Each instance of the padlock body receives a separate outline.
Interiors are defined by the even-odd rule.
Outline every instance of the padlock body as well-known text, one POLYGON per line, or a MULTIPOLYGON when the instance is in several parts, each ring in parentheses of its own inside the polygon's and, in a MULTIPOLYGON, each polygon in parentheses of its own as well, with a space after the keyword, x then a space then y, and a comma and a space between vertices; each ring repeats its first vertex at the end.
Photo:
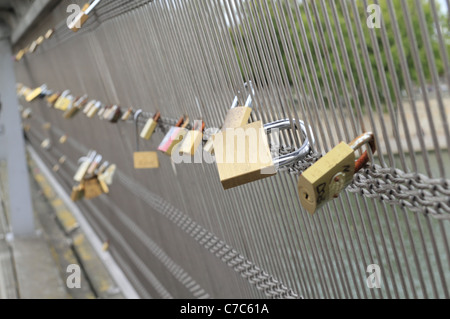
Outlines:
POLYGON ((141 132, 140 137, 144 139, 149 140, 153 134, 157 126, 157 122, 152 118, 150 118, 145 125, 141 132))
POLYGON ((86 174, 88 170, 90 165, 91 165, 91 161, 87 160, 81 164, 74 177, 74 180, 78 182, 81 182, 86 174))
MULTIPOLYGON (((229 128, 236 128, 241 127, 247 124, 251 115, 252 109, 249 107, 241 106, 243 107, 237 107, 230 110, 227 115, 225 119, 224 123, 222 127, 222 131, 223 131, 229 128)), ((214 154, 213 139, 212 137, 204 146, 204 150, 209 153, 214 154)))
POLYGON ((85 181, 84 186, 84 197, 88 200, 96 198, 103 194, 103 191, 101 186, 100 183, 97 178, 94 178, 89 180, 85 181))
POLYGON ((190 155, 194 155, 196 151, 200 145, 202 141, 203 136, 202 132, 198 131, 192 131, 192 130, 188 132, 184 138, 179 151, 181 154, 190 155))
POLYGON ((47 102, 50 104, 54 104, 59 97, 60 96, 56 93, 52 95, 47 98, 47 102))
POLYGON ((355 153, 353 149, 345 143, 341 143, 323 157, 301 175, 298 182, 298 191, 302 205, 309 213, 313 214, 323 205, 334 198, 347 186, 352 182, 355 169, 355 153))
POLYGON ((184 136, 186 135, 187 131, 186 129, 178 127, 172 127, 166 135, 165 137, 158 148, 158 150, 159 150, 170 156, 171 155, 174 148, 178 143, 180 143, 184 136))
POLYGON ((135 152, 134 155, 134 168, 137 169, 150 169, 159 168, 159 161, 158 156, 156 152, 135 152))
POLYGON ((26 96, 26 101, 29 102, 33 101, 35 99, 42 93, 42 89, 41 88, 37 88, 34 90, 26 96))
POLYGON ((219 133, 214 136, 214 148, 216 156, 216 162, 220 179, 224 189, 228 189, 232 188, 275 175, 276 171, 271 155, 267 136, 263 127, 262 122, 255 122, 239 128, 231 128, 219 133))

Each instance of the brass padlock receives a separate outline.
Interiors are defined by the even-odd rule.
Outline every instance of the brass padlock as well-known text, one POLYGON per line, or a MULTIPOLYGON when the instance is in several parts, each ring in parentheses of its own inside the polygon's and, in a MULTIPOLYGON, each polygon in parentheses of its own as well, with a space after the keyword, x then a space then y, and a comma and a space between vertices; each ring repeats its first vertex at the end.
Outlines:
POLYGON ((157 112, 154 117, 149 119, 146 123, 140 134, 140 137, 144 139, 149 140, 153 134, 157 126, 158 122, 160 118, 160 112, 157 112))
MULTIPOLYGON (((221 129, 223 131, 229 128, 234 128, 241 127, 247 124, 249 120, 252 110, 251 106, 253 100, 251 94, 247 100, 244 106, 238 106, 239 101, 237 95, 235 98, 232 105, 230 110, 227 115, 224 123, 221 129)), ((214 154, 213 143, 213 136, 205 145, 203 149, 207 152, 214 154)))
MULTIPOLYGON (((142 114, 142 110, 138 110, 135 114, 134 119, 135 123, 136 143, 136 151, 133 155, 134 169, 150 169, 159 168, 159 163, 158 154, 155 152, 145 152, 147 151, 141 152, 139 149, 139 136, 138 138, 139 130, 139 118, 142 114)), ((146 125, 147 129, 154 131, 156 127, 156 123, 160 116, 158 112, 153 119, 154 121, 152 125, 148 126, 148 121, 146 125)), ((144 137, 142 133, 148 133, 148 131, 142 130, 140 137, 144 137)))
POLYGON ((45 84, 35 89, 28 94, 27 94, 25 99, 27 102, 31 102, 42 94, 43 91, 47 89, 47 87, 45 84))
POLYGON ((189 124, 189 117, 184 118, 182 117, 175 126, 171 127, 161 143, 158 148, 159 151, 161 151, 167 155, 171 156, 174 148, 178 143, 180 143, 187 132, 186 128, 189 124))
POLYGON ((87 115, 91 108, 95 106, 94 105, 98 102, 96 100, 92 100, 88 102, 85 106, 83 110, 83 113, 87 115))
POLYGON ((112 164, 107 167, 104 172, 99 173, 98 177, 99 181, 101 181, 110 186, 112 185, 114 176, 117 169, 116 165, 112 164))
POLYGON ((203 132, 205 128, 205 123, 202 121, 196 121, 193 130, 188 131, 181 144, 179 151, 179 153, 187 155, 195 155, 196 150, 197 150, 202 142, 203 136, 203 132))
POLYGON ((75 186, 72 188, 71 199, 74 202, 81 200, 84 196, 84 187, 81 183, 80 185, 75 186))
POLYGON ((66 90, 58 97, 54 104, 54 108, 57 109, 61 109, 61 107, 65 101, 65 99, 70 93, 70 91, 68 90, 66 90))
POLYGON ((23 57, 25 54, 25 50, 21 49, 23 50, 21 50, 16 54, 15 59, 16 61, 20 61, 23 57))
POLYGON ((304 123, 300 121, 300 127, 304 137, 304 143, 301 148, 292 153, 278 157, 273 160, 269 144, 267 134, 274 132, 278 130, 291 128, 291 121, 287 119, 268 124, 263 127, 262 122, 255 122, 239 128, 231 128, 219 133, 214 136, 214 147, 216 158, 216 162, 221 182, 224 189, 228 189, 239 186, 275 175, 278 167, 285 166, 301 160, 310 153, 311 147, 306 131, 304 123))
POLYGON ((334 198, 353 181, 354 174, 360 170, 369 160, 367 151, 365 151, 359 160, 355 162, 355 151, 359 149, 365 144, 369 144, 373 153, 376 151, 373 133, 365 133, 349 144, 342 142, 323 157, 307 170, 300 175, 298 183, 298 191, 300 199, 302 205, 309 213, 313 214, 326 203, 334 198))
POLYGON ((84 197, 88 200, 96 198, 100 196, 104 193, 99 181, 98 181, 97 177, 94 177, 84 182, 84 197))
POLYGON ((63 115, 64 118, 67 119, 73 118, 84 105, 86 104, 87 100, 87 95, 85 95, 75 100, 71 106, 70 105, 63 115))
POLYGON ((46 39, 47 39, 51 38, 54 33, 54 29, 49 29, 44 36, 45 38, 46 39))
POLYGON ((45 38, 43 37, 45 36, 39 36, 36 40, 36 42, 38 46, 42 44, 45 38))
POLYGON ((57 101, 60 96, 60 94, 59 93, 55 93, 47 97, 47 99, 46 99, 49 106, 53 106, 53 104, 57 101))

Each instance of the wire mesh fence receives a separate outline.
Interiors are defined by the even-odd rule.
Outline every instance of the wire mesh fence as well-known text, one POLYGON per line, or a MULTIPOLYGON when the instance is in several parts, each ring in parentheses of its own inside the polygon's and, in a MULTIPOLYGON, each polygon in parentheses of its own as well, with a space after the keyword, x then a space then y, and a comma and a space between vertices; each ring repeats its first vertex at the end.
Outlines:
MULTIPOLYGON (((47 106, 43 101, 32 102, 33 116, 28 121, 33 129, 26 135, 51 167, 64 155, 69 159, 56 174, 64 186, 71 189, 78 159, 93 148, 119 168, 109 195, 79 204, 101 237, 110 241, 110 249, 142 296, 158 298, 265 298, 448 298, 450 252, 448 240, 450 206, 448 170, 450 137, 448 115, 450 111, 450 38, 448 1, 424 0, 375 1, 358 0, 320 1, 197 0, 113 1, 102 0, 80 31, 74 33, 66 27, 68 5, 82 1, 63 1, 16 45, 17 51, 54 26, 55 35, 15 65, 18 81, 32 88, 45 83, 56 92, 70 89, 75 96, 87 95, 108 104, 145 110, 147 118, 159 111, 168 123, 183 115, 202 120, 210 127, 220 127, 235 96, 244 101, 249 94, 254 94, 252 120, 266 123, 287 118, 292 119, 292 130, 281 137, 282 149, 287 150, 302 146, 302 137, 296 133, 295 123, 300 120, 311 127, 307 137, 316 139, 310 157, 280 172, 276 176, 224 192, 214 164, 174 164, 168 156, 160 155, 160 169, 137 172, 133 167, 133 153, 135 149, 135 127, 132 121, 114 124, 80 115, 65 121, 60 112, 47 106), (371 164, 357 175, 353 184, 337 199, 312 216, 301 207, 297 191, 298 174, 341 141, 349 142, 367 130, 374 133, 378 151, 371 155, 371 164), (368 265, 380 266, 381 289, 368 288, 368 265), (52 139, 52 148, 47 152, 38 146, 46 138, 52 139), (57 142, 63 134, 69 137, 65 145, 57 142), (53 125, 47 131, 42 127, 47 121, 53 125), (253 82, 254 93, 247 84, 253 82)), ((169 126, 161 124, 150 141, 140 141, 141 149, 156 150, 169 126)))

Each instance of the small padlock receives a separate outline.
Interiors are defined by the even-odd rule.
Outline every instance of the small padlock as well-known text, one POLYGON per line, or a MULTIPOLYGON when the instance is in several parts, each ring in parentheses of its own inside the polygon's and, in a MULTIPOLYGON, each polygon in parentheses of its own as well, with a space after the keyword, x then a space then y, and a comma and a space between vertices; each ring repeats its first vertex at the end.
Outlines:
POLYGON ((176 126, 170 128, 169 132, 168 132, 159 146, 158 149, 159 150, 163 152, 167 155, 171 156, 173 150, 176 145, 181 142, 183 138, 186 134, 187 132, 186 128, 189 124, 189 119, 187 116, 185 119, 181 118, 177 124, 176 125, 176 126))
POLYGON ((121 119, 122 121, 126 121, 130 119, 130 118, 133 114, 133 109, 131 108, 129 108, 123 115, 121 119))
POLYGON ((196 121, 193 130, 188 131, 181 144, 179 151, 179 153, 193 156, 198 148, 202 142, 204 129, 205 129, 205 123, 202 121, 196 121))
MULTIPOLYGON (((278 157, 273 159, 269 145, 267 134, 271 133, 276 130, 286 129, 291 128, 291 121, 288 119, 266 124, 263 128, 262 121, 255 122, 239 128, 231 128, 219 133, 214 136, 214 147, 216 158, 216 162, 220 179, 224 189, 228 189, 239 186, 275 175, 278 167, 285 166, 301 160, 310 153, 311 147, 306 131, 304 123, 300 121, 300 127, 304 137, 304 143, 301 148, 289 154, 278 157)), ((298 125, 293 121, 296 126, 298 125)))
MULTIPOLYGON (((139 130, 139 118, 142 114, 142 110, 138 110, 135 114, 134 119, 135 123, 136 145, 136 151, 133 155, 134 167, 136 169, 150 169, 159 168, 159 163, 158 154, 155 152, 141 152, 139 148, 139 136, 138 138, 139 130)), ((156 122, 159 118, 159 112, 155 117, 156 121, 154 126, 156 127, 156 122)), ((147 121, 146 127, 150 127, 148 125, 147 121)), ((142 132, 140 136, 142 137, 142 132)))
POLYGON ((365 144, 369 144, 373 153, 376 151, 373 133, 365 133, 349 144, 342 142, 323 157, 307 170, 300 175, 298 183, 298 191, 302 205, 309 213, 313 214, 323 205, 334 198, 338 197, 339 193, 347 187, 353 180, 354 174, 360 170, 370 159, 366 150, 360 158, 355 163, 355 151, 359 149, 365 144))
POLYGON ((88 19, 91 12, 97 5, 101 0, 95 0, 85 4, 82 9, 81 11, 69 25, 69 29, 70 29, 75 32, 77 32, 84 24, 88 19))
POLYGON ((45 38, 46 39, 47 39, 51 38, 54 33, 54 29, 49 29, 44 36, 45 38))
POLYGON ((46 99, 49 106, 53 106, 56 101, 57 101, 61 94, 57 93, 55 93, 47 97, 47 99, 46 99))
POLYGON ((116 105, 114 105, 111 109, 111 110, 106 119, 111 123, 117 123, 121 117, 122 115, 122 111, 120 107, 116 105))
POLYGON ((77 182, 81 182, 84 178, 91 164, 95 158, 97 154, 95 151, 90 151, 86 157, 80 159, 81 163, 73 179, 77 182))
POLYGON ((65 99, 70 93, 70 92, 68 89, 61 94, 55 102, 54 104, 54 108, 57 109, 61 109, 62 104, 64 103, 65 99))
POLYGON ((88 119, 89 118, 93 118, 99 111, 102 106, 102 103, 99 101, 97 101, 89 110, 87 114, 88 119))
POLYGON ((97 155, 92 162, 89 167, 86 173, 86 176, 91 177, 94 175, 97 169, 102 161, 102 155, 97 155))
POLYGON ((43 37, 45 36, 39 36, 36 40, 36 42, 38 46, 42 44, 45 38, 43 37))
POLYGON ((35 52, 38 46, 38 45, 36 41, 33 41, 30 46, 28 50, 28 52, 33 53, 35 52))
MULTIPOLYGON (((220 131, 223 131, 229 128, 234 128, 241 127, 247 124, 250 118, 252 110, 251 106, 253 100, 251 94, 247 100, 244 106, 238 106, 239 100, 237 96, 235 98, 231 107, 231 108, 226 117, 223 125, 220 131)), ((204 147, 204 151, 214 154, 213 143, 213 138, 211 137, 204 147)))
POLYGON ((105 112, 109 112, 110 106, 104 106, 100 107, 100 108, 97 113, 99 118, 102 119, 103 119, 104 114, 105 112))
POLYGON ((157 112, 154 117, 149 119, 146 123, 140 134, 140 137, 144 139, 149 140, 153 134, 157 126, 157 124, 160 118, 160 112, 157 112))
POLYGON ((31 102, 42 94, 43 91, 47 89, 47 87, 45 84, 40 87, 39 87, 32 91, 28 94, 27 94, 25 99, 27 102, 31 102))
POLYGON ((63 98, 59 105, 59 109, 64 112, 73 107, 73 103, 75 99, 72 95, 68 95, 67 97, 63 98))
POLYGON ((16 61, 20 61, 23 57, 25 54, 25 50, 21 49, 23 50, 21 50, 16 54, 15 59, 16 61))
POLYGON ((109 165, 104 172, 99 173, 98 177, 99 181, 101 181, 110 186, 112 185, 114 176, 117 169, 116 165, 112 164, 113 165, 109 165))
POLYGON ((92 100, 88 102, 85 106, 83 110, 84 115, 85 114, 89 114, 88 113, 93 106, 94 108, 94 106, 97 102, 96 100, 92 100))

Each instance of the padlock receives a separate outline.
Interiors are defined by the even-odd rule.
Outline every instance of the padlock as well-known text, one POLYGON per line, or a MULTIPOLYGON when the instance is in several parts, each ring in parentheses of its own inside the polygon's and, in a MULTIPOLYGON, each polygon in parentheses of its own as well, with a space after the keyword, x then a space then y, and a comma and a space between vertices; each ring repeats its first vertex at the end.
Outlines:
POLYGON ((73 179, 77 182, 81 182, 84 178, 92 162, 95 158, 97 154, 95 151, 90 151, 87 156, 80 159, 81 163, 73 179))
POLYGON ((16 61, 20 61, 23 57, 25 54, 25 50, 21 49, 23 50, 21 50, 16 54, 15 59, 16 61))
MULTIPOLYGON (((223 131, 229 128, 234 128, 241 127, 247 124, 249 120, 252 110, 251 106, 253 100, 251 94, 247 100, 244 106, 238 106, 239 100, 237 96, 235 98, 232 105, 230 110, 227 115, 224 123, 221 129, 223 131)), ((213 137, 211 137, 205 145, 204 150, 209 153, 214 154, 213 143, 213 137)))
MULTIPOLYGON (((277 130, 292 128, 291 121, 287 119, 271 123, 263 126, 261 121, 255 122, 239 128, 231 128, 219 133, 214 136, 214 147, 216 158, 216 162, 221 182, 224 189, 228 189, 239 186, 275 175, 278 167, 286 166, 301 160, 309 154, 311 150, 311 145, 307 135, 305 126, 303 122, 299 121, 301 131, 304 137, 304 142, 301 148, 289 154, 278 157, 273 159, 269 146, 267 134, 271 133, 277 130)), ((297 122, 293 121, 296 127, 297 122)))
POLYGON ((51 145, 50 139, 46 139, 41 143, 41 147, 46 150, 48 151, 49 149, 50 151, 51 145))
POLYGON ((45 36, 39 36, 36 40, 36 42, 38 46, 42 44, 45 38, 43 37, 45 36))
POLYGON ((92 100, 88 102, 85 106, 83 110, 84 115, 85 114, 89 114, 88 113, 90 110, 97 102, 96 100, 92 100))
POLYGON ((353 180, 354 175, 370 160, 367 151, 355 162, 355 151, 359 149, 366 143, 370 146, 373 154, 376 150, 373 134, 369 132, 362 135, 349 144, 342 142, 323 157, 307 170, 300 175, 298 183, 298 191, 300 199, 302 205, 309 213, 313 214, 326 203, 334 198, 338 197, 339 193, 347 187, 353 180))
POLYGON ((38 45, 36 41, 33 41, 30 46, 28 50, 28 52, 33 53, 35 52, 38 46, 38 45))
POLYGON ((89 17, 89 15, 101 0, 94 0, 96 1, 91 1, 83 6, 82 10, 81 11, 69 25, 69 29, 70 29, 75 32, 76 32, 82 27, 89 17))
POLYGON ((97 101, 89 110, 87 114, 88 119, 89 118, 93 118, 95 116, 102 106, 102 103, 99 101, 97 101))
POLYGON ((55 102, 54 104, 54 108, 57 109, 61 109, 62 104, 64 103, 65 99, 70 93, 70 92, 68 89, 61 94, 55 102))
POLYGON ((59 93, 55 93, 47 97, 47 99, 46 99, 49 106, 53 106, 56 101, 57 101, 60 96, 60 94, 59 93))
POLYGON ((67 137, 68 139, 67 135, 64 135, 60 137, 59 142, 61 144, 65 144, 67 141, 67 137))
POLYGON ((64 118, 67 119, 73 118, 86 103, 87 101, 87 95, 85 95, 75 100, 71 107, 68 108, 63 115, 64 118))
POLYGON ((51 38, 54 33, 54 29, 49 29, 44 36, 45 38, 46 39, 47 39, 51 38))
POLYGON ((130 118, 133 114, 133 109, 131 108, 129 108, 123 115, 121 119, 122 121, 126 121, 130 119, 130 118))
POLYGON ((61 156, 58 161, 62 166, 65 162, 66 162, 67 158, 66 156, 61 156))
POLYGON ((67 95, 69 96, 63 98, 60 103, 59 105, 59 109, 64 112, 71 108, 72 108, 73 104, 75 98, 71 95, 67 95))
POLYGON ((169 131, 161 143, 158 149, 166 154, 166 155, 171 156, 174 148, 182 141, 184 137, 188 132, 186 128, 189 124, 189 119, 187 116, 184 120, 182 117, 175 127, 171 127, 169 131))
POLYGON ((105 113, 108 113, 111 107, 109 106, 104 106, 100 107, 100 108, 97 113, 99 118, 102 119, 104 119, 104 117, 103 117, 105 113))
POLYGON ((122 116, 122 112, 120 107, 116 105, 113 105, 111 109, 107 116, 105 116, 105 119, 112 123, 117 123, 118 121, 121 117, 122 116))
POLYGON ((96 198, 100 196, 104 193, 99 181, 98 181, 97 177, 95 177, 84 181, 84 198, 88 200, 96 198))
POLYGON ((39 96, 40 96, 43 91, 47 89, 47 86, 45 84, 40 87, 37 88, 28 94, 27 94, 25 99, 26 99, 27 102, 31 102, 39 96))
POLYGON ((22 113, 22 117, 23 119, 27 119, 31 118, 32 114, 32 109, 30 108, 25 109, 22 113))
POLYGON ((96 173, 95 172, 99 166, 102 160, 103 159, 101 155, 97 155, 92 162, 89 167, 86 173, 86 176, 92 176, 96 173))
POLYGON ((105 183, 110 186, 112 185, 114 176, 117 169, 117 166, 113 164, 111 165, 109 165, 107 169, 104 172, 100 173, 99 173, 98 177, 99 181, 103 181, 105 183))
POLYGON ((195 155, 195 153, 198 148, 202 142, 203 134, 203 132, 205 128, 205 123, 202 121, 196 121, 193 130, 188 131, 181 144, 179 151, 181 154, 190 155, 195 155))
POLYGON ((157 126, 158 122, 160 118, 160 112, 157 112, 154 117, 149 119, 146 123, 140 134, 140 137, 144 139, 149 140, 153 134, 157 126))
MULTIPOLYGON (((156 152, 141 152, 139 148, 139 136, 138 138, 139 130, 139 118, 142 114, 142 110, 138 110, 135 114, 134 119, 135 124, 136 144, 136 151, 133 155, 134 169, 150 169, 159 168, 159 161, 158 156, 156 152)), ((150 130, 154 131, 158 120, 160 116, 159 111, 153 119, 154 121, 154 125, 148 125, 149 122, 147 122, 146 127, 150 130)), ((140 135, 142 138, 142 133, 147 133, 148 131, 143 130, 140 135)))

